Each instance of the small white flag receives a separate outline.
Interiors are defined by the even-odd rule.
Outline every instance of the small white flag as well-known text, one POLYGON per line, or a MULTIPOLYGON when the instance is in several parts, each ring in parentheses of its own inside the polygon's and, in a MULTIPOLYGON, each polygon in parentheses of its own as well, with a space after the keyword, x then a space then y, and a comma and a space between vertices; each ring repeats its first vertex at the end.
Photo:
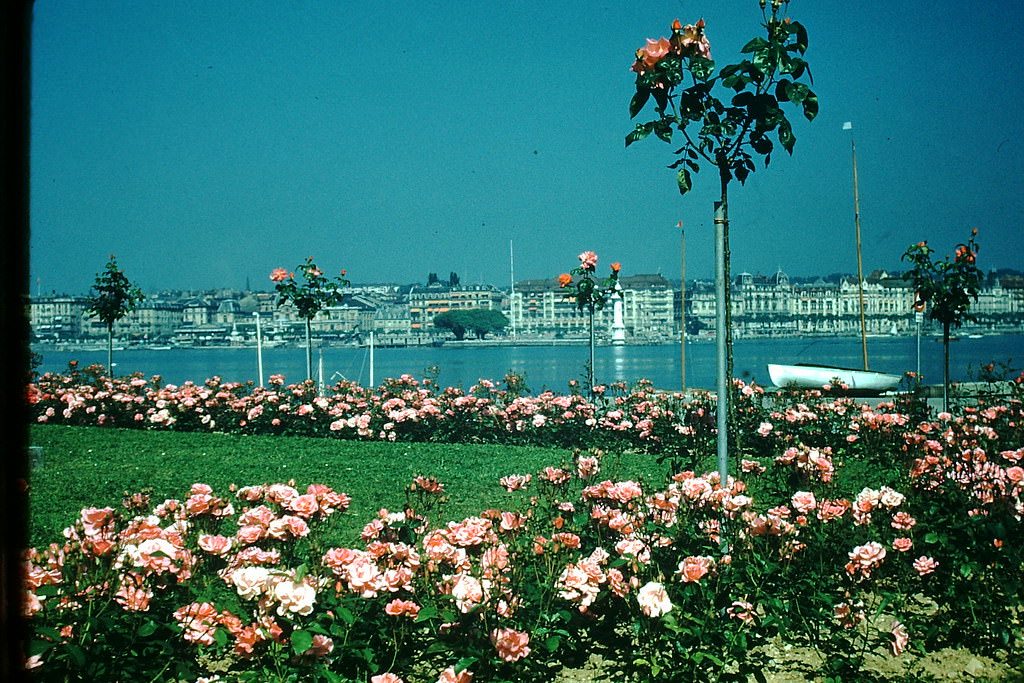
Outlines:
POLYGON ((851 130, 853 126, 852 127, 852 122, 845 122, 842 129, 845 130, 851 130))

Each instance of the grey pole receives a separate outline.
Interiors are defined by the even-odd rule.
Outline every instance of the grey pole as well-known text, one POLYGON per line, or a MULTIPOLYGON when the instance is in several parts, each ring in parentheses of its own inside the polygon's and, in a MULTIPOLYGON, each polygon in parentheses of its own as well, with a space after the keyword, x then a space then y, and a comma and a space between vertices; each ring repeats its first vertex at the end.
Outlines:
POLYGON ((264 386, 264 375, 262 349, 262 339, 260 317, 259 312, 254 312, 253 314, 255 318, 256 330, 257 354, 259 386, 264 386))
POLYGON ((729 402, 729 379, 727 375, 727 322, 726 299, 725 254, 725 228, 727 221, 725 206, 722 202, 715 202, 714 226, 715 230, 715 272, 716 318, 717 400, 717 445, 718 469, 720 476, 720 483, 723 488, 727 485, 728 469, 728 424, 729 402))
POLYGON ((372 329, 369 333, 369 387, 371 390, 375 388, 374 363, 374 332, 372 329))

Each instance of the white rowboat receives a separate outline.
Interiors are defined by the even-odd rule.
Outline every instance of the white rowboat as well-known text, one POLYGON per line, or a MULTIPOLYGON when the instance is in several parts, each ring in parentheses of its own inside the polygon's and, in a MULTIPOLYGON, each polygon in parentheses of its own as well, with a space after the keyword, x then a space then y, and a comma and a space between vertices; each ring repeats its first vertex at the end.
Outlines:
POLYGON ((774 385, 780 387, 820 388, 826 385, 832 385, 837 381, 843 384, 850 390, 880 392, 894 389, 900 382, 901 376, 882 372, 809 364, 784 365, 780 364, 768 364, 768 372, 774 385))

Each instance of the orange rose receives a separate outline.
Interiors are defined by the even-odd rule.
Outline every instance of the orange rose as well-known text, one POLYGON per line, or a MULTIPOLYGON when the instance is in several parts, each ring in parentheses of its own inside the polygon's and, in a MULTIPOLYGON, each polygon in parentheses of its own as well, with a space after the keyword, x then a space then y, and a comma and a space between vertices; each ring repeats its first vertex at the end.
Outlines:
POLYGON ((558 279, 560 287, 564 288, 570 285, 572 281, 572 276, 566 273, 559 275, 558 279))

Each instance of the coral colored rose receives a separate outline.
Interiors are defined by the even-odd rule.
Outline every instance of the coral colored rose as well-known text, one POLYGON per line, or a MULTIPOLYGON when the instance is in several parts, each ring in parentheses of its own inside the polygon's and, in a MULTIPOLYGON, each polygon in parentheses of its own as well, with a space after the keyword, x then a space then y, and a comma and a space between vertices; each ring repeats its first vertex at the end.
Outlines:
POLYGON ((289 274, 287 270, 283 268, 277 268, 272 271, 270 275, 270 279, 275 282, 280 282, 288 278, 289 274))
POLYGON ((403 683, 403 679, 392 673, 384 673, 386 674, 375 675, 370 678, 370 683, 403 683))
POLYGON ((527 633, 508 628, 492 630, 490 636, 491 641, 494 645, 499 657, 506 662, 513 662, 528 656, 532 650, 528 647, 529 637, 527 633))
POLYGON ((231 545, 230 539, 221 535, 201 535, 198 540, 198 544, 201 549, 213 555, 223 555, 230 549, 231 545))
POLYGON ((679 564, 677 573, 679 574, 684 582, 697 582, 706 575, 712 568, 713 561, 710 557, 700 556, 688 556, 679 564))
POLYGON ((454 667, 449 667, 440 674, 437 683, 471 683, 474 674, 467 669, 465 669, 457 674, 456 675, 454 667))
POLYGON ((564 274, 559 275, 558 280, 560 287, 563 288, 567 287, 571 284, 572 280, 572 276, 566 273, 562 273, 564 274))
POLYGON ((894 539, 893 544, 893 548, 899 552, 906 552, 912 549, 913 545, 912 539, 905 537, 902 537, 894 539))
POLYGON ((646 44, 638 50, 638 56, 647 68, 652 68, 670 51, 671 47, 670 41, 666 38, 662 37, 657 40, 646 38, 646 44))
POLYGON ((113 522, 113 508, 107 507, 102 509, 94 508, 88 508, 81 510, 80 514, 84 529, 84 533, 88 536, 92 536, 100 534, 105 528, 113 522))
POLYGON ((673 605, 670 600, 663 584, 652 581, 641 587, 637 593, 637 601, 644 613, 648 616, 654 618, 658 617, 667 613, 673 609, 673 605))
POLYGON ((1024 468, 1018 466, 1014 466, 1006 469, 1005 474, 1009 480, 1015 483, 1021 483, 1024 479, 1024 468))
POLYGON ((621 264, 618 262, 613 262, 610 267, 612 271, 616 273, 620 272, 621 268, 621 264))

